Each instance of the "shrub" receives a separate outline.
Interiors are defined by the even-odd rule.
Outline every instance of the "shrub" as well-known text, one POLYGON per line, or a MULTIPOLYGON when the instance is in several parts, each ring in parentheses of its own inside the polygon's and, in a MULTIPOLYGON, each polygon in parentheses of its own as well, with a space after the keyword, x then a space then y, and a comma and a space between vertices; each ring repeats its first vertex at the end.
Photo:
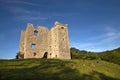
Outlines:
POLYGON ((18 53, 17 51, 16 59, 23 59, 24 57, 24 53, 23 53, 19 51, 18 53))

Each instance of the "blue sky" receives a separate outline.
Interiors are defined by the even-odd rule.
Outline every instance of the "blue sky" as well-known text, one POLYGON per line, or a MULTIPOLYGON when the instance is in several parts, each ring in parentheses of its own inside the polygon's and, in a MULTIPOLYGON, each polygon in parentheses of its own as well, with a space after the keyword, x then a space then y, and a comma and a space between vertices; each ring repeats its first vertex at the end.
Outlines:
POLYGON ((114 49, 120 47, 120 0, 0 0, 0 45, 1 43, 0 50, 0 58, 15 58, 16 53, 19 51, 20 34, 21 30, 25 30, 26 28, 27 23, 32 23, 36 27, 40 25, 45 26, 50 29, 52 27, 53 27, 55 21, 59 21, 59 22, 64 24, 68 24, 70 45, 71 47, 75 47, 81 50, 93 51, 97 52, 102 51, 114 49))

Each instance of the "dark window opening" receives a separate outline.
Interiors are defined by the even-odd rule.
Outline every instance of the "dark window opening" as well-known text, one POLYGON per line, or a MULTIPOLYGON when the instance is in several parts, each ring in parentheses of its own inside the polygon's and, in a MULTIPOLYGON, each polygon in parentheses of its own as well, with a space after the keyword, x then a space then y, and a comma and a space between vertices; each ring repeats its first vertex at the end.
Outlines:
POLYGON ((43 56, 43 58, 47 58, 48 52, 45 52, 43 56))
POLYGON ((53 53, 50 53, 50 57, 52 54, 53 53))
POLYGON ((61 29, 64 29, 64 27, 61 27, 61 29))
POLYGON ((34 32, 34 36, 37 36, 38 35, 38 31, 36 29, 34 32))
POLYGON ((36 44, 32 44, 31 47, 32 49, 36 48, 36 44))
POLYGON ((57 54, 56 57, 57 59, 57 54))
POLYGON ((64 37, 63 40, 64 42, 64 37))
POLYGON ((38 55, 34 52, 33 55, 34 56, 38 55))

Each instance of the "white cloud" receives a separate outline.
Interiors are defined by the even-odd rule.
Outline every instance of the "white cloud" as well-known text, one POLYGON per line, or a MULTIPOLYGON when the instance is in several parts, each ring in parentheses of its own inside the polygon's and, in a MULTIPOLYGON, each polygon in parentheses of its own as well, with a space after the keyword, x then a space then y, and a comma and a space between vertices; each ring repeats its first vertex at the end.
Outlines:
POLYGON ((120 39, 120 34, 119 29, 115 29, 114 27, 107 27, 106 29, 106 33, 105 34, 106 38, 104 39, 103 40, 107 42, 111 42, 116 40, 119 39, 120 39))
POLYGON ((8 10, 13 14, 14 14, 14 18, 18 20, 47 20, 48 18, 48 16, 44 16, 46 15, 38 11, 25 9, 24 8, 16 7, 7 7, 8 10))
POLYGON ((39 4, 28 2, 20 0, 6 0, 2 1, 3 3, 10 4, 23 4, 33 6, 39 6, 39 4))
POLYGON ((58 12, 51 10, 53 12, 47 11, 49 12, 43 12, 46 10, 42 10, 43 7, 47 7, 44 5, 39 3, 39 4, 34 2, 33 0, 33 3, 29 1, 17 0, 10 0, 12 1, 8 0, 3 0, 2 3, 5 3, 1 6, 4 8, 5 8, 13 14, 13 20, 15 17, 15 20, 46 20, 56 17, 68 17, 69 16, 70 17, 76 15, 80 15, 80 13, 72 12, 70 13, 69 11, 69 13, 65 11, 66 12, 58 12), (24 7, 24 5, 27 6, 25 5, 30 6, 35 6, 32 8, 24 7), (41 9, 37 10, 39 6, 39 8, 41 9))
POLYGON ((119 29, 116 29, 112 27, 105 27, 104 31, 105 29, 105 31, 102 35, 98 35, 95 37, 90 36, 90 38, 86 39, 89 41, 85 42, 86 41, 80 42, 71 42, 71 47, 75 47, 81 50, 95 51, 100 52, 98 51, 110 50, 115 48, 120 47, 120 43, 117 43, 115 42, 120 40, 120 34, 119 29))
POLYGON ((29 9, 21 6, 23 5, 27 5, 28 7, 28 5, 37 7, 40 6, 36 3, 29 2, 18 0, 11 0, 13 1, 7 0, 3 0, 5 1, 1 1, 2 6, 0 7, 4 8, 11 13, 12 13, 13 19, 18 20, 44 20, 48 19, 48 15, 47 17, 45 13, 44 15, 43 11, 42 13, 39 11, 33 9, 29 9))

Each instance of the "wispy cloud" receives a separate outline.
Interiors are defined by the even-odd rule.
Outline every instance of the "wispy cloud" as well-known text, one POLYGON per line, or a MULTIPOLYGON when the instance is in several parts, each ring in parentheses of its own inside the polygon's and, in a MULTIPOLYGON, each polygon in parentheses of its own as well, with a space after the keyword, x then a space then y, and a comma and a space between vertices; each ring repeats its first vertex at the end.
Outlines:
POLYGON ((103 38, 103 41, 110 42, 117 40, 115 39, 120 39, 120 34, 119 29, 117 29, 113 27, 106 27, 105 29, 106 31, 105 36, 106 36, 104 40, 103 38))
POLYGON ((10 4, 23 4, 33 6, 38 6, 40 5, 35 3, 29 2, 28 2, 21 0, 6 0, 2 1, 3 3, 10 4))
POLYGON ((39 11, 31 9, 27 9, 20 7, 8 6, 7 9, 13 14, 15 19, 20 20, 47 20, 51 18, 58 17, 72 16, 75 15, 81 15, 77 13, 73 13, 75 12, 72 13, 68 13, 70 14, 66 13, 60 13, 56 12, 52 13, 53 12, 46 13, 48 12, 39 11))
POLYGON ((77 15, 77 16, 81 14, 77 12, 74 12, 60 11, 57 9, 57 10, 59 11, 54 10, 55 8, 56 10, 56 8, 50 6, 50 7, 44 5, 48 5, 44 3, 45 4, 40 3, 38 4, 37 2, 33 1, 33 4, 31 1, 21 0, 10 0, 12 1, 8 0, 3 0, 2 3, 1 2, 3 8, 7 8, 5 9, 9 11, 13 14, 13 18, 20 20, 45 20, 53 18, 60 17, 60 18, 63 17, 69 17, 77 15), (32 8, 29 7, 33 6, 32 7, 32 8))
POLYGON ((26 9, 18 7, 10 7, 10 6, 6 8, 13 14, 15 19, 20 20, 44 20, 48 19, 48 16, 44 16, 46 15, 44 14, 39 11, 26 9))
POLYGON ((1 7, 4 8, 11 13, 12 13, 13 19, 18 20, 44 20, 48 19, 48 15, 47 17, 43 12, 41 14, 41 11, 37 10, 32 8, 32 10, 30 7, 30 9, 22 6, 25 5, 26 7, 26 5, 38 7, 39 5, 36 3, 28 2, 21 0, 11 0, 13 1, 7 0, 3 0, 5 1, 1 1, 1 5, 2 3, 1 7))
POLYGON ((88 42, 83 42, 85 41, 81 42, 71 42, 71 47, 75 47, 81 50, 95 51, 99 52, 100 51, 109 50, 107 49, 112 49, 116 48, 120 46, 120 44, 117 43, 116 45, 116 41, 120 40, 120 34, 119 30, 114 28, 115 27, 105 27, 104 30, 105 30, 104 34, 100 35, 95 36, 97 37, 92 37, 92 35, 89 39, 88 37, 88 42))

